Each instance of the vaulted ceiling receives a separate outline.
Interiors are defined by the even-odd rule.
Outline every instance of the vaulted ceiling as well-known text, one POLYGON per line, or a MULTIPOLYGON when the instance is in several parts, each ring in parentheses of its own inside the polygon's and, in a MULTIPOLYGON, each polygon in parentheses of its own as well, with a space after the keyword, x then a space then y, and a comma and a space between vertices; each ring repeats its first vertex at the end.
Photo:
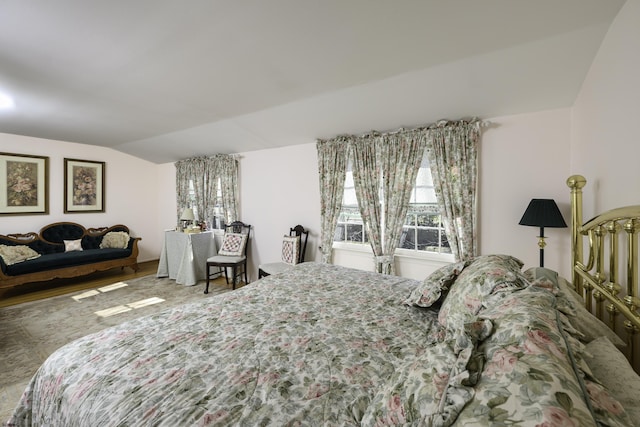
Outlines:
POLYGON ((267 0, 125 0, 0 0, 0 92, 12 96, 15 106, 0 110, 0 132, 108 147, 160 164, 196 155, 243 152, 306 143, 340 134, 410 127, 437 121, 475 116, 485 118, 571 106, 611 22, 624 4, 624 0, 267 0))

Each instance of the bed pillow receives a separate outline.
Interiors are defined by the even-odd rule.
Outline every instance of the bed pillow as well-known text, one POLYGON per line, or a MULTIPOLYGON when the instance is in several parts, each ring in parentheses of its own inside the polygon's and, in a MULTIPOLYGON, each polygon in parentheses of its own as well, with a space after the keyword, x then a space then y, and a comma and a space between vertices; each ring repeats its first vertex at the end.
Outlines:
POLYGON ((417 287, 413 290, 408 298, 404 302, 405 304, 428 308, 445 297, 451 285, 462 271, 470 262, 467 261, 448 264, 436 270, 432 273, 417 287))
POLYGON ((247 236, 246 234, 238 233, 225 233, 223 241, 220 249, 218 252, 219 255, 232 256, 242 256, 246 244, 247 236))
POLYGON ((99 246, 101 248, 117 248, 124 249, 128 247, 130 237, 127 232, 107 232, 103 238, 99 246))
POLYGON ((474 321, 481 308, 488 305, 490 296, 500 293, 508 293, 526 288, 528 286, 528 282, 520 271, 523 264, 516 258, 506 255, 486 255, 474 258, 470 264, 464 268, 452 285, 439 310, 438 319, 439 323, 454 334, 464 329, 464 325, 474 321))
POLYGON ((586 362, 594 376, 604 387, 608 389, 615 399, 619 401, 627 412, 634 411, 636 413, 630 415, 637 420, 640 419, 640 408, 638 408, 638 396, 640 396, 640 376, 635 372, 622 352, 621 353, 607 337, 599 337, 587 344, 585 348, 587 353, 583 355, 586 362))
POLYGON ((0 256, 3 260, 6 265, 11 265, 31 259, 37 258, 41 255, 29 247, 25 245, 17 245, 13 246, 9 245, 0 245, 0 256))
POLYGON ((300 247, 300 236, 290 236, 286 235, 283 237, 282 252, 282 261, 287 264, 294 265, 298 263, 300 247))

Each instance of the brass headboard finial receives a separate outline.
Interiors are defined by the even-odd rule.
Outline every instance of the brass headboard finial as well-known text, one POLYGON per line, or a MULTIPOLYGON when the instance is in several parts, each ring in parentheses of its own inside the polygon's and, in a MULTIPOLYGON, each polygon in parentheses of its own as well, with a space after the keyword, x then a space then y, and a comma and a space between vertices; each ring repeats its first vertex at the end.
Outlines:
POLYGON ((586 179, 581 175, 573 175, 568 178, 566 182, 568 187, 572 188, 573 189, 582 189, 586 184, 586 179))

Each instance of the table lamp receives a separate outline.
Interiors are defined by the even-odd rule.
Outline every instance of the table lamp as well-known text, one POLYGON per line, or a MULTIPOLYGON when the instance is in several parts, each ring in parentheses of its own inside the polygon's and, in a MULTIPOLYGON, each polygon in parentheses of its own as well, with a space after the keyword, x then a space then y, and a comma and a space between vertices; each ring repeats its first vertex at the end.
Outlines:
POLYGON ((538 243, 540 254, 540 267, 544 267, 544 250, 545 244, 544 227, 563 228, 567 226, 557 205, 553 199, 532 199, 529 204, 518 225, 535 226, 540 227, 540 233, 538 243))
POLYGON ((186 207, 188 208, 185 208, 180 218, 181 221, 185 221, 185 229, 188 229, 190 224, 192 224, 192 223, 195 219, 194 213, 192 208, 186 207))

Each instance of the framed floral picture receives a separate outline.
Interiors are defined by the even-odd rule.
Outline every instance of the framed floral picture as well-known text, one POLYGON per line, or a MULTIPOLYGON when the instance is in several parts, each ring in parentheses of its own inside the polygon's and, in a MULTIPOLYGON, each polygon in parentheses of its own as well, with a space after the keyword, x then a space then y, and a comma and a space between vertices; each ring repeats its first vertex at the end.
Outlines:
POLYGON ((105 212, 105 162, 71 159, 64 158, 64 213, 105 212))
POLYGON ((49 206, 48 175, 49 157, 7 153, 0 153, 0 215, 17 215, 48 214, 49 206))

